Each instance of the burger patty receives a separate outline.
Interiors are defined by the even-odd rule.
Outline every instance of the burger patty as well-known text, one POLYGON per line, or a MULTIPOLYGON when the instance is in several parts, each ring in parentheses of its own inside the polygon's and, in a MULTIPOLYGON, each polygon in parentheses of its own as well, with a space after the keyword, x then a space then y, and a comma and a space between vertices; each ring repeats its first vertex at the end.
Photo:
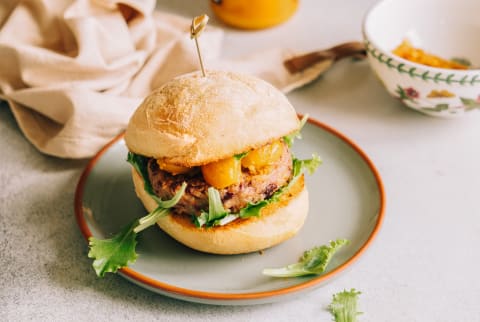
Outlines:
MULTIPOLYGON (((255 203, 271 197, 277 190, 287 184, 292 176, 292 156, 286 144, 282 155, 277 161, 258 173, 251 173, 246 169, 242 169, 241 181, 237 184, 232 185, 218 190, 220 194, 223 205, 226 210, 236 214, 249 203, 255 203)), ((180 200, 172 210, 177 214, 190 215, 198 215, 203 211, 208 211, 208 195, 207 191, 210 186, 204 179, 200 169, 196 169, 189 173, 174 175, 160 169, 155 159, 151 158, 148 162, 148 172, 150 181, 155 192, 161 199, 171 199, 180 188, 183 182, 188 183, 184 194, 180 200)))

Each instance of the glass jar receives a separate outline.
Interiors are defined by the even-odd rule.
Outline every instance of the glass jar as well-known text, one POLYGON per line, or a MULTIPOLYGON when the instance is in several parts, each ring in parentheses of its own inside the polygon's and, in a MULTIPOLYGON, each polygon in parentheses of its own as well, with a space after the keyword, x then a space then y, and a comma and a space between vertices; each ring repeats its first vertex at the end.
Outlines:
POLYGON ((271 27, 279 24, 287 20, 296 12, 298 5, 298 0, 211 0, 211 7, 216 16, 225 23, 231 26, 243 29, 259 29, 271 27))

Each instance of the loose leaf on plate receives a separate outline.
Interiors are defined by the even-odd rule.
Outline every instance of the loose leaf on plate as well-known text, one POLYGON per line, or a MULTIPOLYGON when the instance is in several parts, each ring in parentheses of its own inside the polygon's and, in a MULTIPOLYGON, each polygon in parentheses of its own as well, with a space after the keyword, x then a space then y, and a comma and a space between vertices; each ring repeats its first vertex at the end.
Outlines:
POLYGON ((345 239, 339 239, 335 241, 331 241, 326 245, 318 246, 304 252, 304 253, 297 263, 292 264, 279 268, 267 268, 263 270, 263 274, 266 275, 276 277, 296 277, 308 275, 318 275, 324 272, 336 252, 343 246, 349 243, 349 241, 345 239))
POLYGON ((90 250, 88 254, 88 258, 94 258, 93 266, 97 275, 102 278, 106 272, 110 272, 115 273, 120 268, 136 261, 137 255, 135 251, 136 243, 136 233, 133 231, 135 226, 139 223, 137 219, 125 227, 118 233, 111 238, 102 240, 94 237, 89 237, 89 242, 90 250))
POLYGON ((89 237, 89 244, 90 250, 87 257, 94 259, 93 266, 98 276, 103 277, 105 273, 110 272, 115 273, 118 269, 126 266, 134 262, 138 256, 135 250, 137 242, 136 239, 137 233, 155 224, 159 218, 169 214, 169 208, 175 206, 185 192, 186 183, 183 183, 182 186, 172 199, 163 201, 161 200, 158 201, 159 206, 154 210, 145 216, 133 222, 126 226, 118 233, 111 238, 102 240, 94 237, 89 237))

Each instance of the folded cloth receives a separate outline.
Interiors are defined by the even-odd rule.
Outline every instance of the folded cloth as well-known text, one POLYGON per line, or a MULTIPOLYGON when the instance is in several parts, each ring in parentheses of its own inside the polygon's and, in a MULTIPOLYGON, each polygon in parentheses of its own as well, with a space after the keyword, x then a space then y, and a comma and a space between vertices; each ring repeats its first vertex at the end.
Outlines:
MULTIPOLYGON (((155 11, 155 0, 2 0, 0 4, 0 96, 7 101, 18 124, 27 139, 43 153, 65 158, 86 158, 92 156, 111 139, 124 130, 131 114, 149 92, 177 75, 197 70, 199 65, 194 43, 190 38, 190 19, 155 11)), ((208 69, 225 69, 253 74, 266 80, 285 92, 302 85, 316 78, 324 68, 319 64, 303 72, 290 74, 283 65, 283 61, 295 54, 287 49, 274 49, 229 61, 221 59, 223 30, 209 26, 201 36, 202 55, 208 69)))

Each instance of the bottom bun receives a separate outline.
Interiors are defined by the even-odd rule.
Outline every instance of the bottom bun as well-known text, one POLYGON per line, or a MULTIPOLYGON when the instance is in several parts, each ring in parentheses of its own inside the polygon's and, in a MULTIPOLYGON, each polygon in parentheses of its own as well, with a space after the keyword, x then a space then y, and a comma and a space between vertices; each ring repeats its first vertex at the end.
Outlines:
MULTIPOLYGON (((177 241, 193 249, 207 253, 220 254, 236 254, 247 253, 262 250, 278 244, 296 235, 303 225, 308 214, 308 192, 304 185, 303 175, 290 189, 283 194, 279 201, 262 208, 260 216, 237 220, 224 226, 198 228, 192 223, 191 219, 186 216, 172 214, 162 218, 157 222, 161 229, 177 241)), ((132 167, 132 176, 136 193, 148 211, 153 211, 157 206, 156 202, 152 199, 144 189, 144 181, 132 167)))

